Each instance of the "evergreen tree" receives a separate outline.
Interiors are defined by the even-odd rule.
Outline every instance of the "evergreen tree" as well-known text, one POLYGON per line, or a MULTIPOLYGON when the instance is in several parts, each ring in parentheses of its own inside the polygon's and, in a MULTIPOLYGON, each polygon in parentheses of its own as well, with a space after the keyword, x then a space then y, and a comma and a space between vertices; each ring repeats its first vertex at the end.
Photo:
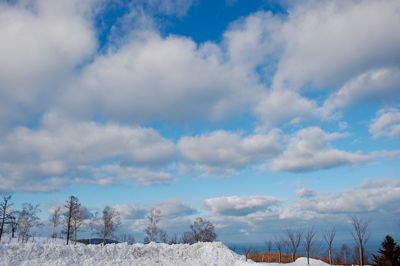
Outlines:
POLYGON ((387 235, 381 245, 381 247, 379 250, 379 255, 373 255, 373 264, 379 266, 400 266, 400 248, 391 236, 387 235))

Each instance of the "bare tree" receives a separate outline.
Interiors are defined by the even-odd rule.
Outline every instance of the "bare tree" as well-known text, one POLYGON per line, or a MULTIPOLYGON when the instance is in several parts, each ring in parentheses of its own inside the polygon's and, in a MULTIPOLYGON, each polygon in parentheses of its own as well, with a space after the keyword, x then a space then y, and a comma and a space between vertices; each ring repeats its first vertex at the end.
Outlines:
POLYGON ((333 265, 333 243, 336 233, 336 229, 333 227, 332 229, 323 233, 323 237, 327 245, 328 249, 328 254, 329 262, 331 266, 333 265))
POLYGON ((289 247, 292 255, 292 261, 294 262, 296 258, 297 251, 301 242, 302 236, 302 232, 300 231, 295 231, 288 229, 286 231, 288 238, 289 247))
POLYGON ((33 205, 28 203, 24 203, 21 211, 19 211, 18 215, 17 226, 19 238, 23 242, 27 242, 27 241, 31 235, 31 230, 35 227, 40 225, 39 219, 37 215, 38 212, 40 212, 39 205, 33 205))
POLYGON ((12 195, 2 196, 2 200, 0 203, 0 217, 1 221, 0 228, 0 242, 4 231, 4 226, 10 216, 10 208, 12 205, 10 202, 12 195))
POLYGON ((286 246, 287 246, 287 242, 286 241, 281 239, 277 239, 275 242, 275 247, 277 248, 279 257, 278 258, 278 262, 281 263, 282 261, 282 253, 286 246))
POLYGON ((349 255, 350 251, 349 247, 345 244, 344 243, 341 247, 341 255, 345 266, 346 264, 347 266, 347 262, 349 255))
POLYGON ((172 235, 169 239, 168 244, 173 245, 171 244, 176 244, 178 243, 178 239, 176 238, 178 238, 176 233, 172 235))
POLYGON ((198 242, 212 242, 216 240, 217 235, 215 232, 215 228, 213 224, 209 221, 203 218, 199 217, 197 217, 190 226, 191 231, 184 232, 181 239, 181 242, 184 243, 192 244, 198 242))
POLYGON ((247 261, 250 254, 253 252, 253 248, 249 246, 250 247, 245 247, 243 250, 245 256, 245 260, 247 261))
MULTIPOLYGON (((271 240, 267 240, 269 241, 265 241, 265 244, 267 248, 267 262, 269 261, 269 257, 272 249, 273 243, 271 240)), ((263 263, 264 262, 264 258, 262 258, 263 263)))
POLYGON ((351 223, 353 227, 353 230, 352 235, 357 246, 358 250, 358 254, 360 265, 363 266, 365 265, 365 246, 369 238, 368 226, 368 222, 362 220, 355 216, 351 217, 351 223))
POLYGON ((132 234, 128 233, 129 234, 125 233, 121 235, 120 235, 118 239, 119 239, 119 242, 125 242, 130 245, 136 243, 135 238, 132 234))
POLYGON ((97 212, 92 213, 91 218, 88 223, 88 227, 90 234, 89 241, 89 245, 90 243, 91 245, 93 236, 98 235, 100 230, 101 230, 101 219, 99 216, 99 212, 95 211, 97 212))
POLYGON ((50 210, 50 212, 51 218, 50 216, 50 221, 52 225, 52 232, 51 236, 52 238, 56 238, 57 237, 56 228, 61 222, 61 207, 56 207, 50 210))
POLYGON ((157 241, 157 237, 159 232, 159 228, 157 226, 158 222, 159 223, 161 215, 161 211, 160 210, 156 208, 152 208, 148 217, 148 225, 145 230, 146 236, 144 240, 144 243, 149 243, 155 241, 157 241))
POLYGON ((103 211, 102 222, 102 227, 100 232, 102 236, 103 240, 103 245, 107 244, 106 243, 106 238, 110 236, 119 227, 120 223, 120 218, 118 212, 113 208, 109 206, 106 206, 103 211))
POLYGON ((180 243, 185 244, 191 244, 195 243, 194 241, 193 232, 189 231, 187 231, 183 233, 180 240, 180 243))
POLYGON ((66 208, 66 212, 64 214, 65 227, 67 240, 66 244, 68 245, 71 237, 74 231, 74 219, 76 223, 77 221, 77 215, 78 211, 80 208, 80 204, 78 198, 74 196, 70 196, 65 205, 63 206, 66 208))
POLYGON ((215 228, 213 224, 209 221, 203 218, 199 217, 197 217, 193 222, 191 226, 190 226, 195 242, 213 242, 216 238, 215 228))
POLYGON ((304 248, 306 252, 307 259, 307 263, 309 266, 309 262, 312 251, 314 238, 316 233, 313 226, 306 231, 304 238, 304 248))
POLYGON ((167 232, 165 230, 159 229, 158 235, 159 237, 159 242, 168 244, 169 240, 169 238, 167 232))
POLYGON ((76 243, 78 238, 77 237, 78 232, 80 229, 84 224, 84 219, 86 218, 86 214, 85 213, 86 209, 83 208, 79 202, 78 205, 76 205, 72 213, 72 226, 73 238, 76 245, 76 243))
POLYGON ((15 215, 17 214, 17 212, 13 212, 10 216, 10 219, 9 223, 11 234, 11 238, 14 238, 15 237, 15 233, 17 229, 18 223, 17 224, 17 219, 15 215))

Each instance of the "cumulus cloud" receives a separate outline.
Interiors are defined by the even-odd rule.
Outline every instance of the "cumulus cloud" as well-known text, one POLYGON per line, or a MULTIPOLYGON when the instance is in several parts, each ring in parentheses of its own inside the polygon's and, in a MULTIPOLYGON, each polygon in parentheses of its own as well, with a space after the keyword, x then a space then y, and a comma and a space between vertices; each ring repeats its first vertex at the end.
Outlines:
POLYGON ((397 206, 400 199, 400 181, 395 179, 365 181, 361 186, 336 193, 326 194, 320 194, 313 198, 299 201, 293 207, 320 214, 349 214, 366 213, 388 211, 396 213, 400 211, 397 206))
POLYGON ((298 121, 302 119, 309 118, 316 118, 320 117, 319 109, 317 105, 314 101, 300 95, 296 92, 291 90, 274 90, 269 93, 265 94, 260 100, 255 110, 259 117, 262 122, 262 127, 267 128, 275 125, 281 122, 288 121, 298 121))
POLYGON ((60 85, 68 79, 76 66, 82 63, 96 50, 97 42, 91 20, 91 11, 94 1, 88 1, 78 4, 79 1, 59 1, 36 0, 32 1, 1 1, 0 6, 0 34, 2 42, 0 52, 0 120, 3 126, 10 122, 28 121, 27 113, 34 115, 44 111, 59 90, 60 85))
POLYGON ((196 213, 198 211, 197 210, 186 203, 185 203, 180 200, 170 200, 166 201, 160 202, 152 206, 155 208, 159 209, 161 212, 161 216, 164 218, 170 219, 184 216, 188 216, 196 213))
POLYGON ((208 208, 213 212, 218 214, 232 216, 244 216, 260 211, 264 211, 269 210, 273 207, 279 205, 280 201, 272 197, 262 196, 252 196, 246 197, 231 196, 227 197, 223 197, 211 198, 204 200, 204 205, 208 208))
POLYGON ((254 102, 261 89, 255 78, 238 66, 223 62, 220 49, 217 45, 210 43, 198 45, 190 39, 177 36, 169 36, 163 39, 157 32, 147 31, 138 33, 118 49, 96 57, 77 79, 68 86, 59 103, 58 109, 60 113, 79 118, 88 117, 94 114, 111 119, 124 122, 129 121, 188 121, 188 119, 213 120, 224 118, 240 111, 247 111, 249 104, 254 102))
POLYGON ((222 45, 225 48, 230 64, 241 66, 245 69, 250 69, 254 71, 256 67, 262 66, 262 74, 272 75, 272 70, 269 66, 274 64, 272 59, 274 59, 277 53, 278 47, 277 41, 274 37, 280 29, 282 21, 281 17, 275 16, 268 12, 257 12, 234 22, 229 26, 228 30, 224 32, 224 37, 222 45))
MULTIPOLYGON (((399 195, 400 183, 399 179, 387 179, 384 178, 375 180, 368 180, 356 187, 329 193, 323 193, 313 192, 313 197, 301 197, 292 202, 281 199, 277 201, 284 204, 279 204, 272 203, 272 208, 267 206, 258 211, 255 206, 261 206, 260 201, 253 201, 252 205, 248 199, 260 197, 254 196, 240 198, 238 197, 227 197, 215 198, 213 203, 207 206, 207 198, 205 201, 206 207, 212 212, 209 217, 216 227, 220 236, 231 236, 238 239, 243 239, 244 235, 237 235, 238 227, 249 233, 249 239, 253 239, 259 235, 266 235, 271 234, 271 237, 281 234, 283 229, 288 228, 304 228, 309 226, 310 220, 318 219, 319 223, 314 223, 317 227, 322 226, 326 229, 326 225, 335 226, 340 232, 346 232, 350 229, 347 222, 349 215, 356 215, 371 220, 379 215, 395 219, 400 211, 398 204, 400 197, 399 195), (247 211, 240 212, 240 206, 247 211)), ((380 222, 371 224, 372 229, 381 232, 382 228, 380 222)), ((303 189, 296 192, 297 195, 302 194, 310 194, 310 190, 303 189)), ((268 196, 262 196, 268 198, 268 196)))
POLYGON ((374 138, 379 138, 383 137, 392 138, 400 137, 400 110, 393 108, 391 109, 381 109, 377 114, 375 119, 371 123, 369 127, 369 131, 374 138))
POLYGON ((270 158, 276 155, 281 150, 280 131, 273 130, 266 134, 257 134, 244 136, 237 132, 217 131, 198 136, 187 136, 180 139, 178 145, 179 150, 182 154, 183 158, 199 166, 203 171, 211 173, 216 172, 229 174, 233 173, 237 170, 270 158))
POLYGON ((337 91, 326 100, 324 107, 328 112, 336 109, 345 107, 354 103, 370 102, 373 101, 375 102, 381 100, 387 102, 392 102, 399 98, 400 94, 399 85, 400 87, 400 68, 383 68, 381 69, 373 70, 363 73, 347 82, 337 91))
POLYGON ((312 82, 319 87, 330 86, 339 86, 348 80, 369 70, 398 64, 400 59, 400 37, 398 25, 400 21, 400 16, 398 12, 400 5, 398 1, 325 1, 304 3, 291 7, 288 17, 276 38, 280 38, 285 46, 284 50, 280 59, 275 77, 275 87, 288 87, 298 88, 307 83, 312 82))
POLYGON ((103 125, 92 122, 72 123, 55 121, 46 123, 41 129, 18 128, 3 138, 0 145, 1 175, 10 179, 7 186, 2 183, 2 188, 17 189, 31 186, 34 191, 36 185, 31 184, 48 183, 44 188, 52 187, 56 188, 69 183, 76 179, 82 181, 82 177, 76 178, 80 174, 88 174, 94 177, 99 177, 99 183, 108 182, 104 177, 122 177, 128 179, 133 179, 146 184, 170 181, 172 176, 163 172, 146 170, 149 167, 160 167, 165 166, 173 159, 175 152, 174 144, 170 141, 163 138, 158 132, 149 128, 121 126, 110 124, 103 125))
MULTIPOLYGON (((136 181, 145 185, 168 184, 172 182, 175 178, 171 173, 160 170, 154 169, 150 169, 137 167, 118 164, 106 164, 99 167, 81 167, 80 169, 83 173, 87 173, 92 179, 86 180, 86 182, 93 182, 99 185, 107 185, 115 183, 119 183, 122 179, 130 181, 136 181)), ((85 183, 85 179, 81 180, 81 182, 85 183)))
POLYGON ((297 189, 296 195, 297 197, 304 198, 311 198, 315 197, 316 193, 312 190, 306 188, 302 188, 298 190, 297 189))
POLYGON ((264 20, 265 24, 273 21, 275 31, 263 30, 264 35, 265 45, 252 45, 257 54, 257 49, 272 50, 272 56, 268 56, 269 65, 276 63, 272 68, 274 71, 271 79, 271 71, 264 74, 266 80, 273 79, 271 90, 258 102, 255 112, 266 127, 284 122, 296 122, 306 119, 322 118, 324 120, 334 118, 333 112, 339 109, 358 102, 375 101, 392 102, 399 98, 399 90, 400 34, 397 26, 400 22, 399 3, 395 1, 378 2, 374 1, 322 1, 312 2, 290 5, 288 11, 288 16, 282 19, 264 20), (321 107, 317 108, 319 104, 316 100, 301 96, 300 91, 310 92, 310 88, 318 90, 327 88, 334 91, 321 107))
POLYGON ((372 159, 371 156, 358 152, 349 152, 336 149, 330 146, 330 141, 346 136, 345 134, 339 133, 327 133, 317 127, 309 127, 300 130, 290 137, 286 150, 282 154, 272 161, 272 169, 276 170, 294 172, 303 172, 336 167, 344 165, 352 165, 365 163, 372 159))
POLYGON ((145 216, 147 212, 148 211, 144 208, 138 205, 132 204, 123 204, 119 205, 115 205, 114 207, 121 217, 123 219, 128 220, 132 220, 143 219, 145 216))
MULTIPOLYGON (((400 43, 398 1, 325 1, 290 5, 287 15, 281 16, 266 12, 257 12, 232 23, 224 33, 220 42, 197 43, 188 37, 163 34, 153 27, 129 27, 129 32, 118 45, 97 50, 94 10, 101 1, 87 1, 83 4, 75 0, 69 1, 32 0, 4 2, 0 3, 0 35, 3 41, 0 51, 0 132, 3 140, 0 146, 0 178, 4 189, 32 191, 50 191, 76 182, 106 185, 131 180, 146 184, 168 183, 175 179, 168 166, 176 157, 182 169, 210 174, 231 175, 242 169, 264 163, 275 170, 301 172, 363 163, 377 157, 398 156, 398 151, 379 151, 368 154, 340 150, 331 146, 330 142, 341 135, 325 132, 318 128, 305 128, 290 137, 285 150, 282 146, 282 133, 277 130, 264 133, 282 122, 299 123, 306 119, 323 118, 332 111, 360 101, 398 99, 400 43), (192 125, 200 121, 219 121, 244 113, 256 116, 262 122, 255 132, 247 135, 234 131, 216 131, 204 134, 196 133, 192 136, 179 136, 177 148, 172 140, 165 139, 154 129, 142 127, 131 122, 146 124, 175 122, 192 125), (309 96, 308 87, 337 89, 325 100, 320 94, 309 96)), ((133 9, 146 13, 183 16, 195 2, 190 0, 168 0, 135 1, 133 9)), ((373 137, 398 137, 398 110, 386 109, 379 112, 369 127, 373 137)), ((110 25, 110 36, 117 25, 110 25)))

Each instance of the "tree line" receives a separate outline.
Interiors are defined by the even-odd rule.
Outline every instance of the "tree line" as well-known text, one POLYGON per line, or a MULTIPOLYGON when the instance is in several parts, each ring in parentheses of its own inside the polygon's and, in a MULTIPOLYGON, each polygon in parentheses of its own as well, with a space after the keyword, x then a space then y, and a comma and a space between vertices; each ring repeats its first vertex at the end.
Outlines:
MULTIPOLYGON (((114 207, 105 206, 101 213, 90 214, 76 196, 70 196, 62 206, 51 209, 50 214, 51 238, 66 238, 66 245, 78 241, 78 232, 84 227, 88 228, 92 235, 99 237, 103 245, 112 237, 116 237, 114 234, 121 225, 121 217, 114 207), (62 225, 61 231, 56 230, 62 225)), ((188 231, 184 232, 179 238, 176 234, 170 236, 158 226, 162 216, 161 210, 152 207, 147 217, 147 225, 144 231, 145 235, 143 243, 157 242, 161 243, 174 244, 180 243, 191 244, 198 242, 210 242, 215 241, 217 236, 214 225, 209 221, 201 217, 197 217, 190 226, 188 231)), ((18 237, 18 241, 27 242, 29 238, 33 236, 33 229, 44 225, 37 216, 40 211, 39 205, 24 203, 20 210, 15 210, 11 201, 11 195, 1 197, 0 206, 0 241, 7 228, 12 238, 18 237)), ((353 215, 349 220, 352 227, 352 236, 355 242, 353 258, 350 258, 350 248, 343 244, 340 250, 341 261, 335 260, 333 248, 337 230, 333 227, 329 230, 322 232, 322 239, 326 246, 329 264, 333 265, 338 262, 345 265, 354 262, 359 265, 363 266, 368 263, 366 247, 370 234, 368 229, 369 223, 353 215)), ((314 255, 314 251, 317 232, 313 226, 305 230, 297 230, 287 229, 285 233, 286 237, 278 238, 273 241, 265 241, 268 253, 275 247, 278 254, 278 262, 282 263, 282 256, 288 254, 294 262, 297 258, 300 249, 302 246, 309 266, 310 258, 314 255)), ((391 236, 386 236, 378 253, 372 256, 372 264, 382 266, 400 266, 400 247, 391 236)), ((122 242, 135 243, 135 238, 130 234, 121 234, 118 239, 122 242)), ((246 259, 252 252, 252 248, 248 247, 244 249, 246 259)), ((265 261, 263 256, 261 261, 265 261)))
MULTIPOLYGON (((70 196, 65 202, 63 206, 52 208, 50 211, 51 238, 65 238, 67 246, 72 240, 75 244, 79 239, 78 234, 84 227, 90 231, 90 240, 84 243, 92 243, 91 239, 93 235, 101 238, 103 244, 106 244, 112 236, 122 242, 135 243, 135 238, 130 234, 122 234, 118 236, 114 235, 121 224, 121 219, 119 214, 116 209, 110 206, 105 206, 101 213, 89 213, 85 207, 81 204, 78 198, 74 196, 70 196), (63 228, 58 232, 57 230, 60 226, 63 228)), ((168 236, 167 232, 159 227, 159 223, 161 218, 161 211, 156 208, 152 208, 147 217, 147 225, 144 231, 145 235, 143 243, 158 242, 172 244, 182 243, 191 244, 198 242, 211 242, 215 240, 217 236, 213 224, 209 221, 201 217, 197 217, 190 226, 190 230, 186 231, 179 237, 176 235, 168 236)), ((14 210, 11 201, 11 195, 3 196, 0 205, 0 242, 7 225, 12 238, 16 237, 15 233, 17 233, 18 241, 27 242, 29 238, 33 236, 33 229, 44 226, 37 215, 40 211, 39 206, 28 203, 24 203, 21 210, 14 210)))
MULTIPOLYGON (((352 229, 351 233, 355 244, 353 252, 351 252, 350 247, 345 244, 342 245, 338 253, 334 253, 334 243, 336 235, 336 231, 335 227, 322 232, 322 241, 326 246, 327 262, 331 265, 344 265, 355 264, 363 266, 369 263, 366 249, 366 245, 369 239, 370 235, 368 228, 369 223, 355 216, 351 216, 350 221, 352 229), (352 258, 351 253, 353 253, 352 258)), ((277 258, 276 262, 283 263, 283 255, 290 255, 290 260, 294 261, 298 258, 299 248, 303 248, 304 254, 307 259, 307 264, 310 265, 310 258, 314 256, 314 252, 317 233, 313 226, 305 230, 297 230, 287 229, 285 232, 285 237, 275 239, 274 241, 269 240, 265 241, 266 251, 268 252, 256 257, 257 261, 265 262, 265 257, 269 263, 269 259, 273 247, 275 247, 277 258)), ((372 255, 372 265, 383 266, 400 266, 400 246, 396 243, 392 237, 388 235, 382 243, 382 245, 377 254, 372 255)), ((252 253, 251 247, 246 247, 244 251, 246 259, 252 255, 257 255, 252 253)))

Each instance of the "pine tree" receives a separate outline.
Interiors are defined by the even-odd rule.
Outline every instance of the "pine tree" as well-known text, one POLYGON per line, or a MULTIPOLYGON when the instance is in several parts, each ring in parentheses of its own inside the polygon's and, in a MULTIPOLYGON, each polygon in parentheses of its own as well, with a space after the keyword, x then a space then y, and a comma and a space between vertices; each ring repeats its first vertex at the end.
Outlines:
POLYGON ((374 265, 381 266, 400 266, 400 248, 391 236, 387 235, 381 245, 381 247, 379 250, 379 255, 373 255, 373 261, 374 265))

